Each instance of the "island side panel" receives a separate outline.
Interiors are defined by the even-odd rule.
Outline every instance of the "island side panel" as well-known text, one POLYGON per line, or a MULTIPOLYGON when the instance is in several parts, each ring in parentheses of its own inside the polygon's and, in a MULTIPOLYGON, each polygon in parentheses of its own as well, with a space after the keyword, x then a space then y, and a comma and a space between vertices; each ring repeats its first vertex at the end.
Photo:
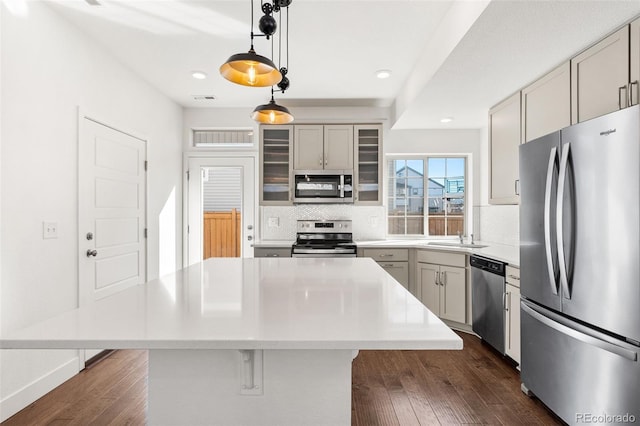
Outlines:
POLYGON ((234 425, 259 424, 298 425, 302 422, 306 425, 351 425, 351 366, 354 352, 350 350, 273 350, 255 351, 262 352, 262 363, 253 367, 259 377, 254 382, 260 389, 247 390, 248 376, 251 371, 246 369, 244 353, 237 350, 149 350, 148 404, 148 425, 185 424, 234 425))

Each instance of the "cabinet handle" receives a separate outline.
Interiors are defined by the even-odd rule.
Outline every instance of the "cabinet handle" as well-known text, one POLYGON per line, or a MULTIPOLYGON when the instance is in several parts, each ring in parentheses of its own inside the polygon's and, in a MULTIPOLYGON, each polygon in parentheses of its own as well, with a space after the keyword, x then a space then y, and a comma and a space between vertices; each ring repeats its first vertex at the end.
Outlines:
POLYGON ((514 181, 514 187, 515 195, 520 195, 519 190, 519 179, 518 179, 514 181))
POLYGON ((382 264, 383 267, 394 267, 396 266, 392 263, 385 263, 387 264, 382 264))
POLYGON ((447 279, 446 271, 442 271, 444 272, 441 272, 441 285, 444 286, 446 285, 447 279))
MULTIPOLYGON (((633 106, 633 88, 634 84, 637 88, 638 86, 638 80, 629 83, 628 94, 628 106, 633 106)), ((637 99, 640 94, 638 92, 637 94, 637 99)))
POLYGON ((508 277, 519 281, 520 279, 519 277, 511 274, 509 274, 508 277))
POLYGON ((280 255, 276 253, 270 253, 266 255, 268 256, 266 257, 279 257, 280 255))
POLYGON ((436 285, 440 285, 438 277, 439 277, 439 275, 438 271, 434 271, 434 280, 436 285))
POLYGON ((619 109, 622 109, 627 107, 626 102, 626 96, 623 97, 621 94, 624 89, 626 93, 627 91, 628 93, 627 85, 623 85, 618 88, 619 92, 619 109), (622 105, 623 99, 625 100, 625 104, 624 106, 622 105))
POLYGON ((391 254, 380 254, 379 256, 382 258, 388 257, 392 257, 395 255, 391 254))
POLYGON ((506 311, 508 311, 508 308, 506 300, 507 296, 507 292, 503 293, 503 298, 502 296, 503 302, 503 309, 506 311))

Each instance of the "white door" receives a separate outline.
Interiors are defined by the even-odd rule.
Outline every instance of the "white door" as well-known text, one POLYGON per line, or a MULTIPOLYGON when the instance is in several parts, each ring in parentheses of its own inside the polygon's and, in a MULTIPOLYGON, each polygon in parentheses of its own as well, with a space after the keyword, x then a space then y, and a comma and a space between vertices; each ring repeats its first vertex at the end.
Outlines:
POLYGON ((215 158, 189 158, 188 163, 188 189, 187 193, 188 219, 187 228, 188 250, 186 258, 187 265, 191 265, 202 261, 204 257, 204 228, 205 210, 217 210, 228 211, 234 206, 239 214, 240 220, 240 257, 253 257, 253 249, 255 206, 255 158, 249 157, 219 157, 215 158), (236 193, 238 200, 237 204, 226 200, 223 195, 218 194, 219 205, 205 209, 206 201, 204 195, 207 182, 215 177, 217 172, 227 177, 235 176, 236 181, 228 183, 237 189, 236 193))
MULTIPOLYGON (((97 300, 146 281, 146 141, 129 135, 97 122, 81 115, 80 122, 79 145, 79 210, 78 214, 79 234, 79 306, 86 306, 97 300)), ((83 360, 87 360, 100 351, 87 351, 83 360)))

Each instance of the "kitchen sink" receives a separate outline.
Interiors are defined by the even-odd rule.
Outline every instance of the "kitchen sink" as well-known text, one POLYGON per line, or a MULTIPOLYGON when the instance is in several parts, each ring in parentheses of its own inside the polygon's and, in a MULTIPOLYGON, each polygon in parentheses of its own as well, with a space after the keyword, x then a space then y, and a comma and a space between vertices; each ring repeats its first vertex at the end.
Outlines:
POLYGON ((427 245, 442 246, 454 247, 463 248, 482 248, 487 247, 487 245, 475 244, 468 243, 448 242, 435 242, 431 241, 433 242, 428 242, 427 245))

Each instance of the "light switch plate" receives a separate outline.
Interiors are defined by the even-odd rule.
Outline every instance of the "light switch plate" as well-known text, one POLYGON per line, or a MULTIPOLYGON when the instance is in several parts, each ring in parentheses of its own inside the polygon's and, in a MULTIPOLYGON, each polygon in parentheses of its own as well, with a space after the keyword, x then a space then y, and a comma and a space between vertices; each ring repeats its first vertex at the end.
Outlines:
POLYGON ((58 237, 58 226, 57 222, 43 222, 43 239, 54 239, 58 237))
POLYGON ((278 227, 279 225, 279 218, 277 217, 269 217, 268 220, 268 226, 271 227, 278 227))

